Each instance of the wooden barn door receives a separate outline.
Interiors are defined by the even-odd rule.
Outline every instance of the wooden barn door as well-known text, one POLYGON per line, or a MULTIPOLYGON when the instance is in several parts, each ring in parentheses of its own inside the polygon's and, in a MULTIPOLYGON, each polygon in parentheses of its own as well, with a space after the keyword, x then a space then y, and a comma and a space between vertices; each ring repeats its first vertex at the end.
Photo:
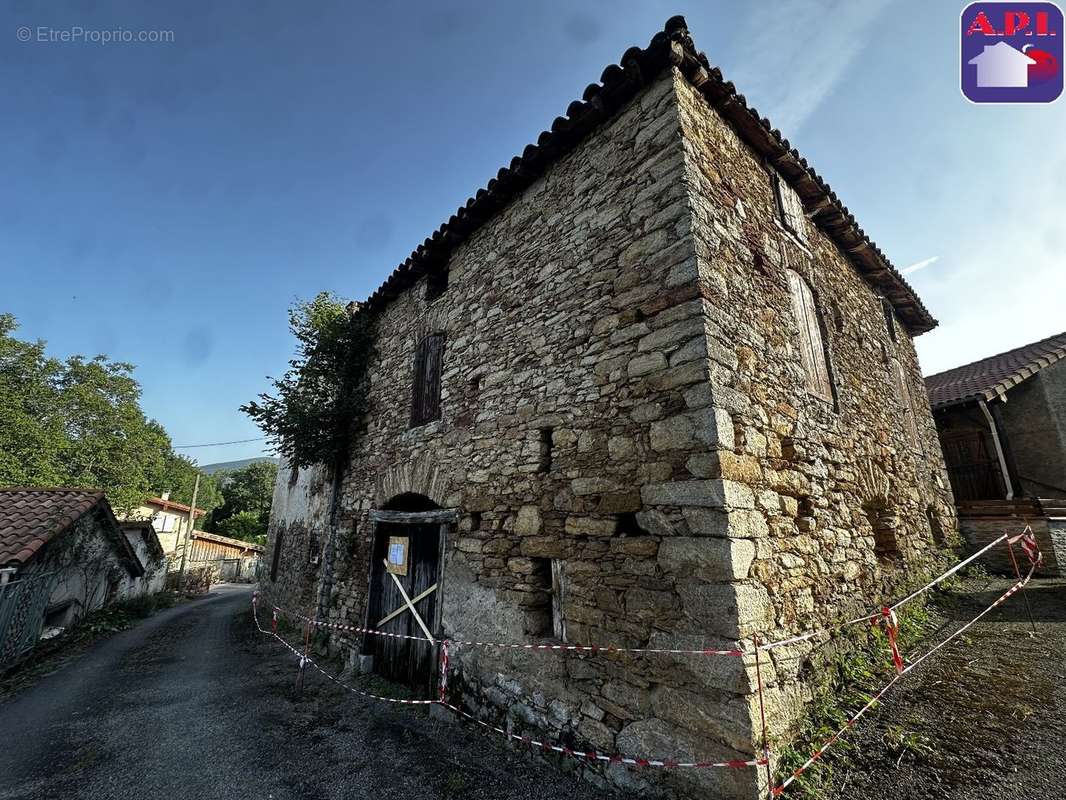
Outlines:
MULTIPOLYGON (((409 607, 398 585, 402 586, 422 622, 436 638, 441 546, 441 522, 386 522, 378 521, 373 558, 368 627, 384 632, 425 639, 427 634, 409 607)), ((437 677, 437 647, 428 641, 370 635, 364 651, 373 654, 374 671, 388 679, 409 686, 421 695, 430 696, 437 677)))

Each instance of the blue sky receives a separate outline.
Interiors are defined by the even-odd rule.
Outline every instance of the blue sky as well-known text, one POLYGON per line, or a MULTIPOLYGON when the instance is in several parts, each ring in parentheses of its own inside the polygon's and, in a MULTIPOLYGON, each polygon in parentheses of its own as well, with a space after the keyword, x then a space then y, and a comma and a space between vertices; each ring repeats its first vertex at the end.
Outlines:
MULTIPOLYGON (((267 387, 265 375, 282 373, 293 346, 286 329, 286 307, 323 289, 362 299, 420 242, 633 44, 644 45, 671 14, 685 13, 697 44, 814 165, 898 267, 926 264, 908 276, 942 326, 918 341, 927 374, 1066 329, 1062 305, 1066 276, 1061 254, 1066 246, 1066 101, 1031 107, 970 105, 958 92, 958 16, 963 4, 894 0, 762 2, 418 3, 124 3, 101 0, 86 4, 8 3, 0 36, 4 136, 0 138, 0 310, 15 313, 26 338, 45 338, 56 356, 103 353, 136 364, 147 413, 163 422, 177 445, 249 438, 260 433, 236 408, 267 387), (40 28, 174 31, 172 43, 19 42, 15 30, 40 28)), ((186 451, 204 463, 258 455, 260 443, 186 451)))

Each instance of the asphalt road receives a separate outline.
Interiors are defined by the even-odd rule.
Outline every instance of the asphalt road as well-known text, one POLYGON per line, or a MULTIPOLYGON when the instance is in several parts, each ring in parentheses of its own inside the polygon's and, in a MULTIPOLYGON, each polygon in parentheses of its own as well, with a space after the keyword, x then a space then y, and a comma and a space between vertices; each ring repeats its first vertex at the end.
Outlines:
POLYGON ((351 694, 310 670, 304 693, 295 693, 296 660, 280 643, 256 631, 250 616, 251 587, 218 586, 207 597, 159 613, 135 627, 100 642, 0 706, 0 800, 124 799, 237 800, 452 800, 473 795, 480 800, 596 800, 605 796, 586 782, 558 772, 527 754, 517 754, 476 727, 438 721, 410 706, 395 707, 351 694))
POLYGON ((254 709, 243 701, 248 688, 243 678, 253 656, 235 645, 239 609, 250 603, 251 586, 216 586, 208 596, 159 613, 130 630, 115 635, 0 706, 0 798, 269 797, 274 788, 272 777, 255 769, 254 709))

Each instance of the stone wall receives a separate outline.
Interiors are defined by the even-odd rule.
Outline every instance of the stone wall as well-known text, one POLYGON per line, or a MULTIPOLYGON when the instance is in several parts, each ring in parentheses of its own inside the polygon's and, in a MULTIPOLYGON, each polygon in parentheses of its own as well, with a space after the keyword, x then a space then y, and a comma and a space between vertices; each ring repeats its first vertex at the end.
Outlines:
POLYGON ((1013 458, 1020 486, 1015 487, 1015 494, 1035 497, 1066 497, 1066 361, 1059 361, 1037 373, 1008 392, 1008 402, 998 405, 1004 428, 1004 438, 1013 458))
MULTIPOLYGON (((751 624, 763 637, 782 638, 865 608, 920 578, 956 534, 952 498, 913 343, 897 318, 892 336, 879 298, 829 238, 805 219, 806 244, 783 227, 778 213, 770 171, 687 83, 679 84, 688 174, 691 182, 699 279, 711 299, 706 306, 712 375, 709 388, 712 407, 729 420, 731 433, 711 455, 708 475, 735 482, 735 511, 699 531, 728 537, 734 549, 756 549, 742 585, 751 624), (821 320, 835 396, 827 401, 807 392, 796 340, 798 334, 785 269, 796 270, 811 285, 821 320), (916 438, 908 433, 905 404, 894 375, 895 359, 903 366, 918 430, 916 438)), ((782 731, 799 714, 812 686, 798 679, 810 655, 804 648, 773 650, 777 674, 770 692, 773 731, 782 731)))
POLYGON ((312 560, 312 538, 316 538, 319 554, 323 551, 328 533, 331 482, 324 467, 294 470, 284 461, 280 464, 272 501, 267 546, 259 562, 259 576, 261 591, 269 602, 303 614, 310 614, 314 611, 321 564, 312 560), (282 549, 277 559, 276 579, 271 578, 279 541, 282 549))

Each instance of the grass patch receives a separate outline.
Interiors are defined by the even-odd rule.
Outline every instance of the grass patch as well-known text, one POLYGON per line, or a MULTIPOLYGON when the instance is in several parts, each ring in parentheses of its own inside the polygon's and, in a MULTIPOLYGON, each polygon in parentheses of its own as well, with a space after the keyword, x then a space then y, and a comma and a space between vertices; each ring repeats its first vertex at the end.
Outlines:
MULTIPOLYGON (((830 738, 896 674, 884 626, 855 625, 834 636, 834 646, 814 664, 817 670, 828 677, 816 691, 802 721, 787 741, 779 741, 773 748, 778 757, 776 783, 786 778, 830 738)), ((959 602, 958 593, 991 576, 983 564, 975 562, 943 581, 932 592, 920 596, 897 612, 899 627, 897 645, 903 656, 920 651, 920 645, 941 625, 940 612, 959 602)), ((834 776, 852 765, 854 747, 846 735, 789 786, 789 795, 800 800, 827 800, 834 785, 834 776)), ((935 751, 928 737, 898 726, 888 728, 883 740, 887 750, 899 764, 905 760, 924 761, 932 757, 935 751)), ((972 641, 964 634, 957 641, 967 647, 972 641)), ((1033 713, 1028 709, 1021 708, 1019 714, 1033 713)), ((867 714, 877 712, 876 703, 867 714)))
MULTIPOLYGON (((779 743, 773 748, 778 755, 778 782, 800 767, 813 753, 842 728, 853 714, 869 702, 873 695, 896 674, 884 626, 855 625, 838 634, 836 647, 818 666, 818 671, 829 676, 816 691, 803 721, 788 743, 779 743)), ((807 800, 826 800, 836 772, 847 766, 854 747, 846 737, 837 741, 831 749, 790 785, 791 796, 807 800)), ((927 595, 914 600, 896 614, 899 625, 898 646, 902 653, 911 652, 936 626, 927 595)), ((901 758, 925 756, 927 743, 923 737, 900 730, 891 749, 901 758)))

